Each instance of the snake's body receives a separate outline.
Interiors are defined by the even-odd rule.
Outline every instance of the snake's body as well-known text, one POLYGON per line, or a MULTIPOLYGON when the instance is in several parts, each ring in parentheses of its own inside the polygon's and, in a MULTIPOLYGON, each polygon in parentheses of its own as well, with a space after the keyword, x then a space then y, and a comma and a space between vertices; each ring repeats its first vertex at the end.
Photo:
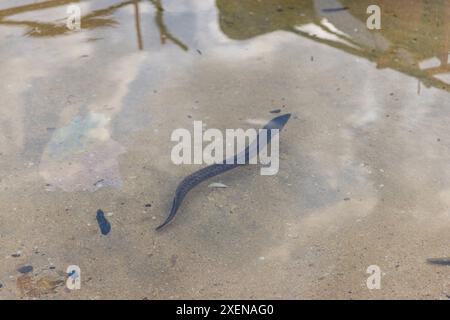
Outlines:
POLYGON ((172 222, 183 200, 189 191, 199 184, 206 180, 240 166, 248 164, 250 159, 250 149, 256 145, 257 154, 265 146, 264 143, 270 144, 272 136, 273 129, 277 129, 276 133, 282 129, 290 117, 290 113, 280 116, 273 119, 262 128, 267 130, 267 138, 265 141, 261 140, 261 132, 257 137, 245 150, 229 159, 225 160, 221 163, 208 166, 199 170, 184 178, 179 184, 176 190, 171 210, 167 218, 161 225, 156 228, 156 230, 160 230, 172 222), (242 158, 245 159, 244 163, 238 163, 238 159, 242 158))

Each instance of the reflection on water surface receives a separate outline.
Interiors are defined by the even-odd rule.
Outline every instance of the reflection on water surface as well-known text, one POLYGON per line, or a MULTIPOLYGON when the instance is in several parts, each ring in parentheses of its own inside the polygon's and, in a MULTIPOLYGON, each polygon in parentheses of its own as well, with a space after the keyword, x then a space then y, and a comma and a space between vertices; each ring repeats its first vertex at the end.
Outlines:
POLYGON ((0 109, 0 231, 2 260, 0 264, 0 297, 127 298, 443 298, 450 293, 448 268, 435 257, 448 257, 450 189, 449 64, 450 1, 251 0, 141 0, 51 1, 5 0, 0 3, 0 92, 3 100, 0 109), (239 168, 211 182, 225 184, 228 188, 211 188, 202 184, 188 196, 174 224, 163 234, 153 230, 166 216, 178 181, 199 168, 172 164, 170 135, 176 128, 192 128, 193 120, 202 120, 206 128, 256 128, 273 117, 272 110, 293 115, 280 138, 280 172, 272 177, 261 177, 255 168, 239 168), (70 293, 58 286, 49 290, 31 287, 43 282, 59 283, 69 263, 81 267, 82 290, 70 293), (386 275, 381 290, 370 291, 365 288, 367 266, 377 264, 386 275), (382 9, 381 31, 366 29, 366 8, 377 3, 382 9), (71 31, 66 28, 67 8, 71 3, 81 6, 81 31, 71 31), (112 229, 102 236, 95 213, 102 211, 112 229), (17 277, 17 265, 32 265, 36 274, 17 277))

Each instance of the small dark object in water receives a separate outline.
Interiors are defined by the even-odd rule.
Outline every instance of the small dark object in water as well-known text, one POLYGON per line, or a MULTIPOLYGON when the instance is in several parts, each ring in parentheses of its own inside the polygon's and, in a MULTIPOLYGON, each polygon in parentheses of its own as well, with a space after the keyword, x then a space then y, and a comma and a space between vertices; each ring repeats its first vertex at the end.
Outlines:
POLYGON ((281 109, 275 109, 271 111, 270 112, 270 113, 275 114, 282 112, 281 111, 281 109))
POLYGON ((33 267, 30 265, 26 265, 28 266, 23 266, 17 269, 17 271, 23 274, 25 274, 33 271, 33 267))
POLYGON ((67 277, 69 277, 69 278, 75 275, 76 274, 76 270, 72 270, 71 272, 67 273, 67 277))
POLYGON ((321 10, 322 12, 329 13, 343 11, 350 9, 347 7, 338 7, 336 8, 325 8, 321 10))
MULTIPOLYGON (((178 186, 175 193, 171 210, 167 218, 161 225, 156 228, 156 230, 160 230, 167 225, 174 219, 178 209, 188 192, 193 188, 202 182, 208 179, 233 169, 247 164, 250 157, 250 144, 243 152, 247 163, 239 164, 236 162, 240 155, 234 155, 232 160, 226 159, 221 163, 210 165, 195 172, 183 179, 178 186)), ((272 130, 277 128, 280 132, 289 119, 292 114, 283 114, 285 115, 278 116, 273 119, 262 128, 267 130, 267 144, 270 143, 272 136, 272 130)), ((256 143, 256 149, 259 153, 260 145, 260 135, 258 135, 256 140, 251 143, 256 143)))
POLYGON ((103 235, 107 235, 111 230, 111 226, 109 222, 104 215, 104 213, 103 211, 99 209, 97 212, 96 218, 101 232, 103 235))
POLYGON ((97 181, 92 185, 96 186, 102 183, 103 181, 104 183, 104 179, 101 179, 97 181))
POLYGON ((450 258, 430 258, 426 260, 428 261, 427 262, 431 264, 446 266, 450 266, 450 258))

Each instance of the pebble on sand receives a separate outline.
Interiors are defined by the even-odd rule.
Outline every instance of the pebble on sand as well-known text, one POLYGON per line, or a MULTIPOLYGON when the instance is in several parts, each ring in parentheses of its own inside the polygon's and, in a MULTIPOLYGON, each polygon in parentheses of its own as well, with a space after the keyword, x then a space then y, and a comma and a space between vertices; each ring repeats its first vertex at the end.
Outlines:
POLYGON ((106 218, 104 213, 100 208, 97 212, 96 218, 101 232, 103 235, 107 235, 111 230, 111 226, 109 222, 106 218))
POLYGON ((23 274, 29 273, 33 271, 33 267, 31 265, 27 265, 25 266, 20 267, 16 270, 19 272, 23 274))

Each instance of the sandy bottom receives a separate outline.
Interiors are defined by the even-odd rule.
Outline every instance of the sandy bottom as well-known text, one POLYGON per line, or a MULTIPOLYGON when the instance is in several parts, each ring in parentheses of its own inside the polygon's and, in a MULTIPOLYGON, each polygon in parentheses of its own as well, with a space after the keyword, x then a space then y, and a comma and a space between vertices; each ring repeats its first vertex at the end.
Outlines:
MULTIPOLYGON (((116 28, 104 27, 45 37, 26 35, 27 27, 0 25, 0 49, 1 67, 0 146, 0 299, 200 299, 282 298, 289 299, 447 299, 450 295, 449 245, 450 241, 450 134, 449 91, 395 66, 416 57, 405 49, 394 55, 389 49, 397 44, 382 33, 363 33, 364 24, 345 10, 326 17, 339 29, 360 30, 355 37, 358 44, 388 52, 379 63, 373 59, 291 31, 271 30, 243 39, 227 34, 214 1, 187 1, 183 6, 167 0, 164 15, 166 31, 154 23, 157 12, 150 2, 140 3, 141 48, 136 40, 134 6, 123 6, 112 13, 116 28), (293 115, 280 136, 280 170, 275 176, 261 176, 258 165, 238 168, 197 187, 188 195, 174 223, 160 233, 154 230, 167 216, 176 186, 186 176, 205 165, 174 165, 170 157, 173 145, 169 138, 176 128, 192 129, 194 120, 204 121, 206 128, 256 128, 272 118, 274 108, 293 115), (67 269, 72 264, 80 267, 81 288, 73 291, 66 287, 67 269), (377 266, 380 271, 380 289, 368 289, 369 266, 377 266), (100 208, 111 225, 111 232, 102 236, 95 215, 100 208), (228 188, 208 188, 211 182, 224 183, 228 188), (168 32, 183 44, 171 40, 168 32), (167 41, 161 45, 161 33, 167 41)), ((55 22, 64 10, 63 5, 41 11, 23 12, 7 19, 55 22)), ((89 12, 121 1, 82 2, 82 10, 89 12)), ((309 30, 319 22, 321 1, 316 1, 309 30)), ((3 9, 14 6, 11 0, 0 6, 0 20, 3 9)))

